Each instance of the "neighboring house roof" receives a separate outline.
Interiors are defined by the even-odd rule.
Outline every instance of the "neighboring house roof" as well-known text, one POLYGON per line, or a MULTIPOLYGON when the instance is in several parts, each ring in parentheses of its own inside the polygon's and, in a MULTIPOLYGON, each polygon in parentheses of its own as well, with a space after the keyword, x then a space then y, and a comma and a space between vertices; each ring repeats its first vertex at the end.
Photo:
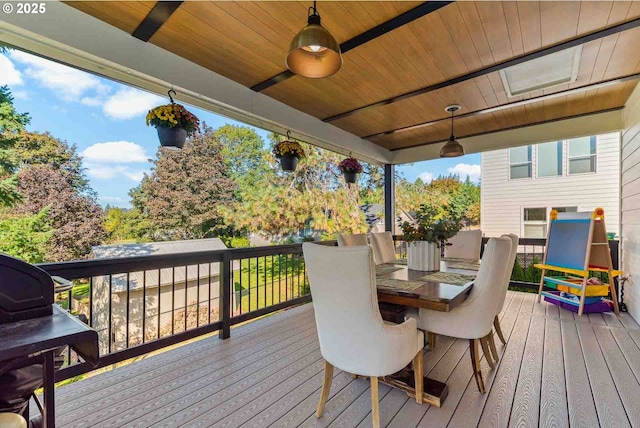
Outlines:
MULTIPOLYGON (((368 204, 360 206, 361 211, 365 214, 365 220, 369 226, 369 228, 373 228, 376 224, 383 221, 384 213, 384 204, 368 204)), ((401 209, 396 212, 396 223, 398 227, 405 221, 413 221, 414 219, 415 213, 408 212, 402 209, 401 209)))
MULTIPOLYGON (((205 239, 124 244, 97 246, 92 247, 92 254, 94 259, 119 258, 153 255, 186 253, 227 249, 226 245, 218 238, 209 238, 205 239)), ((207 283, 208 279, 219 275, 219 262, 201 264, 198 273, 198 266, 194 265, 186 267, 182 266, 160 269, 160 286, 170 285, 174 282, 177 284, 185 282, 185 278, 189 281, 195 281, 200 278, 202 284, 207 283)), ((149 288, 158 286, 158 269, 146 271, 146 283, 143 272, 129 272, 129 290, 140 288, 144 285, 149 288)), ((127 274, 112 274, 112 288, 114 292, 126 291, 127 274)), ((102 281, 108 281, 108 277, 102 277, 102 281)))

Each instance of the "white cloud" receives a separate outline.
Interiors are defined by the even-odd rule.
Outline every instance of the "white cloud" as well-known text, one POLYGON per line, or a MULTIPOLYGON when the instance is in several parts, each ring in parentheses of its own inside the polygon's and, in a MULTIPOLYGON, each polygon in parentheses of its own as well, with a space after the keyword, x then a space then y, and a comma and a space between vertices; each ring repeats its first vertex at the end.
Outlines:
POLYGON ((8 57, 4 55, 0 55, 0 86, 6 85, 10 85, 15 86, 24 84, 20 71, 16 69, 14 64, 8 57))
POLYGON ((87 162, 85 165, 89 177, 102 180, 106 180, 123 177, 123 176, 137 182, 141 181, 144 176, 145 170, 133 169, 125 165, 100 164, 87 162))
POLYGON ((99 95, 105 96, 110 90, 110 87, 104 83, 97 77, 86 72, 17 50, 14 50, 9 53, 11 59, 19 63, 25 67, 24 71, 24 75, 34 80, 41 86, 52 90, 60 98, 68 102, 72 101, 77 103, 87 92, 92 91, 99 95))
POLYGON ((427 172, 423 172, 417 177, 420 178, 425 184, 429 184, 433 179, 433 173, 427 172))
POLYGON ((481 165, 475 164, 471 164, 459 163, 453 167, 448 169, 449 174, 457 174, 460 176, 461 180, 465 180, 468 175, 471 181, 478 182, 480 178, 481 174, 481 165))
POLYGON ((152 108, 159 104, 164 104, 165 100, 159 96, 140 90, 133 88, 125 88, 119 90, 107 99, 103 107, 104 113, 112 119, 119 120, 125 120, 144 115, 152 108))
POLYGON ((29 100, 31 99, 31 95, 30 92, 21 90, 16 90, 18 91, 13 90, 12 92, 12 96, 16 99, 25 100, 29 100))
POLYGON ((90 146, 83 150, 81 154, 88 162, 99 163, 108 163, 113 164, 147 162, 149 158, 145 153, 143 147, 132 142, 124 141, 115 141, 113 142, 97 143, 90 146))
POLYGON ((97 107, 95 106, 100 106, 103 104, 103 100, 97 97, 83 97, 80 101, 81 104, 88 106, 97 107))

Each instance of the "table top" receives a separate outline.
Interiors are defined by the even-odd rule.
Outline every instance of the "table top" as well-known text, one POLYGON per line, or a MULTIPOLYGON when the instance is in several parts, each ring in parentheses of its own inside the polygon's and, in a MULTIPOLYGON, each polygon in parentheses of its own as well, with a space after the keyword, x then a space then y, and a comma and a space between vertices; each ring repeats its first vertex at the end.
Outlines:
POLYGON ((58 306, 54 304, 52 315, 4 324, 0 324, 0 361, 23 357, 49 350, 66 345, 71 345, 89 364, 96 365, 98 358, 98 333, 58 306))
MULTIPOLYGON (((465 300, 472 287, 473 283, 462 285, 449 284, 442 282, 427 281, 421 280, 421 278, 434 272, 410 270, 406 265, 395 265, 401 269, 379 275, 378 278, 421 282, 424 284, 415 290, 406 291, 383 289, 378 289, 378 301, 383 302, 392 303, 407 306, 448 312, 465 300)), ((453 263, 446 261, 441 261, 441 271, 471 275, 476 275, 477 271, 459 269, 455 269, 450 266, 453 263)))

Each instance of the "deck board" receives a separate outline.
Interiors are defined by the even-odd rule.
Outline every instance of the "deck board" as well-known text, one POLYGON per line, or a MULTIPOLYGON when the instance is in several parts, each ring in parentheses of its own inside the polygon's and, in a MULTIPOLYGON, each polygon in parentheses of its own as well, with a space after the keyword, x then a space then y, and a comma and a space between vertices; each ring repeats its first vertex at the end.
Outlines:
MULTIPOLYGON (((370 387, 367 379, 355 379, 337 368, 323 418, 315 419, 315 411, 322 383, 322 364, 312 307, 309 303, 233 329, 231 338, 224 341, 211 336, 56 389, 58 427, 157 427, 198 426, 259 428, 266 427, 326 427, 365 428, 371 425, 370 387)), ((488 393, 480 395, 472 378, 468 341, 439 336, 435 349, 424 352, 425 371, 431 377, 448 383, 450 392, 442 408, 419 405, 400 391, 380 384, 380 417, 382 426, 395 428, 485 426, 495 427, 546 426, 595 427, 640 426, 640 327, 628 314, 576 315, 544 302, 536 303, 534 295, 509 291, 500 320, 508 345, 497 344, 500 360, 496 368, 491 371, 483 355, 481 362, 488 393)))

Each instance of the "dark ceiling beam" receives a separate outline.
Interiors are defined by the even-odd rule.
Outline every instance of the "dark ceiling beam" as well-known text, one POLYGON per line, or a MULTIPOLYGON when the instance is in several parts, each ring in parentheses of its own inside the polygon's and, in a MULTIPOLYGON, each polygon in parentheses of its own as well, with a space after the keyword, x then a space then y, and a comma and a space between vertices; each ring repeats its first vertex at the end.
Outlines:
POLYGON ((634 28, 640 26, 640 17, 631 21, 597 31, 548 47, 541 49, 519 57, 504 61, 482 69, 422 88, 364 106, 323 119, 326 122, 331 122, 354 114, 365 110, 390 104, 414 97, 495 72, 560 51, 577 46, 634 28))
MULTIPOLYGON (((340 46, 341 53, 345 53, 372 40, 437 10, 453 2, 454 1, 428 1, 383 23, 360 34, 347 41, 343 42, 340 46)), ((291 71, 286 70, 270 78, 251 87, 253 91, 260 92, 295 75, 291 71)))
MULTIPOLYGON (((507 109, 526 105, 561 97, 571 95, 589 90, 593 90, 616 84, 622 83, 633 80, 640 79, 640 73, 637 73, 603 81, 549 94, 487 108, 473 111, 454 116, 456 120, 495 112, 507 109)), ((366 139, 396 134, 419 129, 435 125, 442 122, 449 122, 452 117, 448 116, 443 118, 382 132, 377 133, 361 137, 361 138, 366 139)))
POLYGON ((181 5, 184 1, 158 1, 156 4, 132 34, 135 37, 147 43, 151 38, 169 18, 181 5))
MULTIPOLYGON (((584 117, 599 114, 623 110, 624 106, 617 107, 579 114, 547 120, 500 129, 461 136, 455 136, 459 140, 465 138, 469 138, 479 136, 493 134, 500 132, 513 130, 556 122, 584 117)), ((392 152, 412 148, 444 143, 447 139, 440 139, 440 140, 414 144, 396 148, 388 149, 392 152)))

